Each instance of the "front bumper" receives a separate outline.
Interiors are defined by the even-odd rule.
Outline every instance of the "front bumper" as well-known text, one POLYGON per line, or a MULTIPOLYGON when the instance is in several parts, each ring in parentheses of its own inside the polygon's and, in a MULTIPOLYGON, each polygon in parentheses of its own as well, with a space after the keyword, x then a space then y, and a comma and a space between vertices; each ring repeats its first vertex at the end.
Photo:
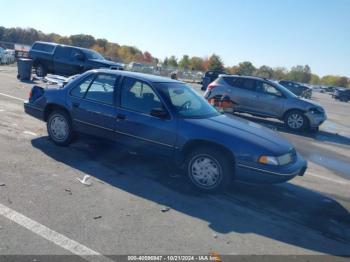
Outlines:
POLYGON ((296 153, 296 157, 294 162, 284 166, 252 165, 245 163, 237 163, 235 176, 236 180, 249 183, 260 184, 271 184, 282 183, 292 179, 296 176, 303 176, 307 168, 307 163, 300 154, 296 153))
POLYGON ((24 102, 24 110, 27 114, 40 120, 43 120, 44 118, 44 113, 42 109, 34 106, 30 103, 28 102, 24 102))
POLYGON ((321 114, 314 114, 310 112, 308 112, 304 114, 308 119, 309 120, 310 128, 316 128, 318 127, 326 121, 327 117, 327 115, 325 113, 321 114))

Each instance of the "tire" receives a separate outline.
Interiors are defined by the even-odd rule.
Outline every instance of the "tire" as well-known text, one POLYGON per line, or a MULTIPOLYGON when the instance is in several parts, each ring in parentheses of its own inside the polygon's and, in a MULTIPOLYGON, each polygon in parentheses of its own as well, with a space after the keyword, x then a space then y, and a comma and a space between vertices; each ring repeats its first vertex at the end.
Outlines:
POLYGON ((195 189, 208 193, 212 193, 223 192, 226 188, 231 182, 233 177, 233 167, 234 163, 227 158, 223 153, 216 149, 208 147, 203 147, 195 149, 188 154, 186 158, 185 165, 185 169, 187 178, 195 189))
POLYGON ((45 77, 47 74, 47 70, 42 64, 38 64, 36 67, 35 72, 38 77, 45 77))
POLYGON ((47 131, 51 140, 57 145, 62 146, 66 146, 70 144, 73 138, 74 132, 72 126, 71 120, 69 116, 65 111, 61 110, 55 110, 48 116, 47 125, 47 131))
POLYGON ((308 128, 309 127, 309 123, 307 118, 302 111, 298 110, 292 110, 286 114, 284 121, 288 129, 295 131, 302 131, 308 128))

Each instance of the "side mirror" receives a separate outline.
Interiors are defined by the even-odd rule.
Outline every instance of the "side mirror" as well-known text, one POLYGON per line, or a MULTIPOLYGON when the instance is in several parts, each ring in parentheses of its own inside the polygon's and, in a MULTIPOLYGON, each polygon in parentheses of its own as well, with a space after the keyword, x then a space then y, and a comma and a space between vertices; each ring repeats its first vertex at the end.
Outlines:
POLYGON ((168 117, 168 113, 162 108, 153 108, 151 111, 150 115, 158 118, 165 119, 168 117))
POLYGON ((80 61, 83 61, 85 58, 83 54, 79 53, 77 53, 76 55, 75 53, 75 58, 80 61))

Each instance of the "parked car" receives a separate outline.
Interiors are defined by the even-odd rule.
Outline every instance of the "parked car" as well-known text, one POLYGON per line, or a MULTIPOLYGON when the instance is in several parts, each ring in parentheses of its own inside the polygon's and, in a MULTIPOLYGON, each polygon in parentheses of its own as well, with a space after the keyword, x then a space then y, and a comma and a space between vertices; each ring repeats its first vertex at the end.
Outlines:
POLYGON ((300 98, 278 83, 265 79, 257 77, 243 76, 233 76, 228 75, 220 77, 208 86, 205 96, 207 100, 214 98, 219 98, 223 96, 229 96, 234 106, 233 110, 237 112, 243 112, 262 117, 269 117, 279 119, 285 122, 286 126, 291 129, 297 131, 308 129, 313 129, 317 130, 320 125, 326 120, 326 114, 324 109, 318 104, 310 100, 300 98))
POLYGON ((343 89, 339 89, 335 90, 333 97, 336 99, 340 100, 341 101, 346 102, 350 101, 350 89, 345 88, 343 89))
POLYGON ((8 56, 9 65, 10 64, 11 64, 15 62, 16 60, 15 54, 15 50, 10 49, 6 49, 5 51, 8 56))
POLYGON ((312 97, 312 89, 304 85, 302 85, 296 82, 284 80, 282 80, 278 83, 285 87, 290 91, 296 95, 302 97, 309 99, 312 97))
POLYGON ((219 75, 223 74, 227 74, 226 72, 218 70, 211 70, 206 72, 205 71, 204 77, 202 79, 202 85, 201 90, 205 91, 206 90, 208 85, 212 82, 216 80, 219 76, 219 75))
POLYGON ((1 47, 0 48, 0 64, 6 64, 10 63, 8 61, 8 56, 5 49, 1 47))
POLYGON ((331 86, 324 88, 324 90, 326 93, 333 94, 336 90, 338 88, 331 86))
POLYGON ((30 58, 33 59, 33 66, 35 69, 36 75, 43 78, 48 73, 56 74, 65 76, 69 76, 82 73, 89 70, 99 68, 109 68, 121 70, 123 69, 122 65, 105 59, 104 57, 94 50, 77 47, 45 42, 35 42, 30 49, 29 54, 30 58))
MULTIPOLYGON (((56 145, 68 145, 72 140, 75 133, 84 133, 118 141, 134 152, 161 156, 171 160, 179 166, 183 166, 189 180, 197 188, 209 192, 223 190, 232 179, 254 183, 279 183, 287 181, 298 175, 303 176, 307 166, 306 161, 297 153, 292 145, 274 131, 238 117, 220 114, 203 98, 184 83, 167 78, 125 71, 107 70, 93 70, 83 74, 70 82, 64 88, 46 89, 36 86, 32 88, 29 102, 24 103, 25 113, 47 122, 48 135, 56 145)), ((164 162, 159 160, 160 165, 164 162)))

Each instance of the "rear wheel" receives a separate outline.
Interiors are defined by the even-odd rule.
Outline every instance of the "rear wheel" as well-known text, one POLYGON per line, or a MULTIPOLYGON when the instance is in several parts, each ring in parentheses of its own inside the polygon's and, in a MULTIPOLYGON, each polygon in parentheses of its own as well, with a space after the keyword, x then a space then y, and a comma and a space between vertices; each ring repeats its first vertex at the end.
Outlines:
POLYGON ((295 131, 300 131, 305 130, 308 126, 308 120, 307 118, 302 111, 297 110, 293 110, 289 112, 288 112, 285 117, 285 123, 288 128, 295 131))
POLYGON ((213 193, 214 192, 222 191, 230 184, 232 176, 233 176, 232 167, 234 163, 230 161, 223 153, 218 150, 214 148, 206 147, 196 149, 189 153, 186 159, 186 168, 187 176, 189 180, 195 188, 205 192, 213 193))
POLYGON ((47 72, 46 68, 41 64, 38 64, 36 68, 35 72, 38 77, 45 77, 47 73, 47 72))
POLYGON ((70 119, 70 118, 66 112, 62 110, 55 110, 49 115, 47 123, 47 128, 49 136, 54 143, 58 145, 63 146, 69 145, 72 140, 73 136, 73 132, 72 125, 70 119))

